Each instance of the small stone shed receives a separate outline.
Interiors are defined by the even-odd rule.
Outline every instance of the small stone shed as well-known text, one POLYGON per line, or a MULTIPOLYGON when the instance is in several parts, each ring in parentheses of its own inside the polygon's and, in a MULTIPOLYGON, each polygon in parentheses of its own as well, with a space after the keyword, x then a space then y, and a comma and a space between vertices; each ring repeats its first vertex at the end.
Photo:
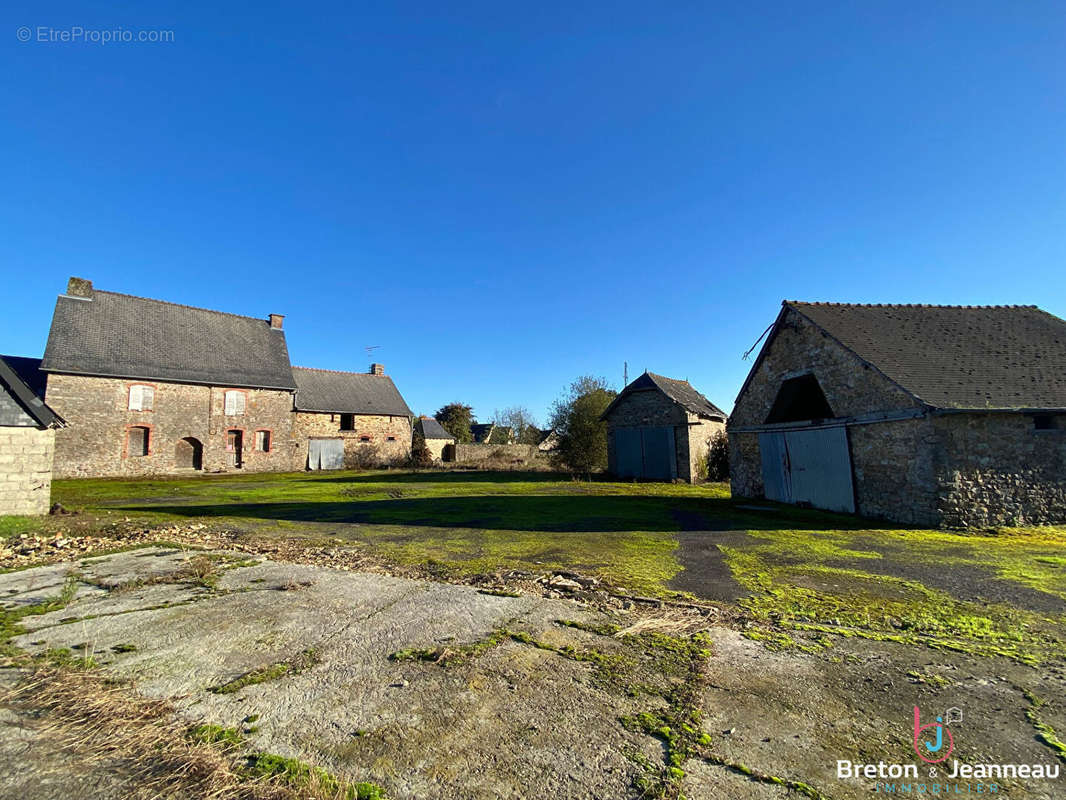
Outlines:
POLYGON ((725 430, 727 415, 685 381, 645 372, 622 390, 601 416, 608 426, 608 470, 617 477, 667 481, 678 480, 693 483, 700 479, 702 461, 707 455, 714 437, 725 430))
POLYGON ((367 373, 359 373, 297 367, 292 368, 297 387, 294 403, 293 437, 295 444, 295 468, 313 469, 366 468, 406 464, 410 456, 412 439, 411 412, 391 378, 386 375, 382 364, 373 363, 367 373))
POLYGON ((40 359, 0 356, 0 515, 39 515, 49 512, 56 429, 64 426, 63 420, 40 398, 44 391, 44 376, 39 371, 40 359))
POLYGON ((785 301, 739 394, 729 424, 733 496, 766 498, 917 525, 956 527, 1051 523, 1066 521, 1066 322, 1033 306, 863 305, 785 301))
POLYGON ((421 416, 416 422, 415 428, 417 433, 423 436, 427 447, 433 458, 434 462, 455 461, 455 437, 446 431, 435 418, 427 416, 421 416))

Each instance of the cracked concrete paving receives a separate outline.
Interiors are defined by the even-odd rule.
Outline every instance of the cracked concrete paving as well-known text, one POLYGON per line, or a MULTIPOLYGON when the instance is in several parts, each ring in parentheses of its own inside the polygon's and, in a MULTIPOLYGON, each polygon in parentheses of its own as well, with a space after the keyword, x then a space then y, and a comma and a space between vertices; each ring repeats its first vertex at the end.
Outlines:
MULTIPOLYGON (((618 652, 618 640, 554 624, 559 618, 601 622, 604 617, 569 601, 482 594, 476 588, 251 559, 245 554, 215 553, 222 573, 214 587, 178 582, 200 554, 154 548, 0 575, 0 600, 10 604, 35 603, 58 595, 72 570, 80 573, 77 594, 65 608, 21 620, 28 632, 15 642, 32 653, 84 644, 108 673, 131 681, 142 694, 170 700, 186 720, 235 727, 256 714, 248 748, 302 758, 352 779, 378 782, 394 798, 636 798, 634 754, 662 764, 661 742, 622 728, 619 717, 654 709, 655 698, 631 698, 601 686, 589 664, 561 658, 555 653, 506 640, 458 668, 388 659, 397 650, 472 643, 500 626, 522 631, 555 645, 618 652), (256 669, 292 658, 313 648, 319 661, 305 671, 224 694, 208 691, 256 669)), ((868 640, 841 640, 825 653, 775 652, 729 628, 711 627, 712 650, 703 697, 703 728, 717 757, 765 775, 805 782, 835 800, 868 796, 873 782, 835 780, 835 760, 913 762, 908 737, 912 704, 935 710, 957 705, 966 710, 965 722, 956 729, 959 754, 969 762, 1050 763, 1056 760, 1026 719, 1026 690, 1052 701, 1039 712, 1056 730, 1066 729, 1062 671, 1053 665, 1037 670, 1008 661, 868 640), (915 683, 916 671, 937 680, 915 683)), ((78 797, 125 797, 121 765, 79 762, 9 709, 0 708, 0 796, 31 800, 78 797)), ((783 786, 753 780, 739 771, 694 757, 685 763, 681 790, 692 800, 720 797, 767 800, 795 795, 783 786)), ((1051 800, 1062 784, 1055 782, 1009 782, 999 787, 1002 796, 1051 800)), ((0 672, 0 691, 16 677, 0 672)))
POLYGON ((132 681, 143 695, 170 699, 188 720, 237 727, 250 715, 259 715, 249 748, 310 760, 353 779, 377 781, 395 798, 528 797, 532 786, 545 797, 627 797, 637 768, 622 752, 626 746, 659 758, 656 741, 623 731, 616 720, 632 704, 591 684, 588 665, 563 660, 550 653, 508 641, 480 657, 474 670, 446 670, 432 664, 389 661, 389 654, 405 649, 474 642, 500 626, 577 640, 583 632, 559 630, 555 619, 591 619, 594 615, 567 601, 488 595, 473 588, 267 561, 226 570, 213 589, 184 584, 155 583, 110 593, 98 587, 175 573, 184 567, 191 554, 157 549, 117 554, 101 559, 0 576, 0 589, 36 587, 54 596, 72 568, 91 589, 62 609, 22 620, 28 632, 14 641, 31 653, 80 645, 114 676, 132 681), (312 648, 320 662, 303 672, 222 695, 207 691, 252 670, 290 658, 312 648))

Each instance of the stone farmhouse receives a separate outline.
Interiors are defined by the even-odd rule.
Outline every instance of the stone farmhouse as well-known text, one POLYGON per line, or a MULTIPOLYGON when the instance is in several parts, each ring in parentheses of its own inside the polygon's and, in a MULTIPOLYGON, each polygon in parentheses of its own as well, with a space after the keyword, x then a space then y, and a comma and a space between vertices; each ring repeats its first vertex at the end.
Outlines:
POLYGON ((686 382, 646 372, 625 387, 601 415, 608 427, 608 471, 618 477, 654 480, 678 480, 695 484, 700 478, 702 461, 709 454, 711 440, 725 430, 727 415, 686 382))
POLYGON ((433 458, 434 462, 455 461, 455 437, 446 431, 435 418, 423 415, 416 421, 416 430, 424 439, 427 447, 433 458))
MULTIPOLYGON (((396 395, 386 407, 364 397, 342 397, 346 389, 365 389, 350 373, 328 373, 339 377, 322 381, 310 370, 303 372, 304 386, 299 385, 291 366, 280 314, 260 319, 93 289, 91 281, 72 278, 57 302, 41 369, 46 376, 46 400, 69 424, 56 435, 55 474, 60 477, 130 476, 205 471, 284 471, 308 467, 310 441, 358 439, 368 433, 378 453, 398 458, 410 448, 410 419, 396 420, 409 412, 391 381, 382 374, 365 377, 378 381, 373 398, 396 395), (357 408, 361 425, 351 432, 340 430, 357 408), (305 407, 296 405, 302 387, 305 407)), ((348 461, 349 446, 344 444, 344 459, 327 465, 338 468, 348 461)))
POLYGON ((733 495, 766 498, 919 525, 955 527, 1050 523, 1066 520, 1066 322, 1033 306, 860 305, 785 301, 742 388, 729 422, 733 495))
POLYGON ((38 385, 39 360, 5 356, 0 356, 0 515, 41 515, 49 511, 56 429, 63 427, 64 421, 40 399, 44 388, 38 385))
POLYGON ((391 379, 385 375, 383 365, 374 363, 368 374, 293 367, 297 387, 293 425, 294 457, 296 464, 312 469, 336 467, 338 463, 347 468, 364 468, 403 464, 410 458, 412 438, 411 412, 391 379))

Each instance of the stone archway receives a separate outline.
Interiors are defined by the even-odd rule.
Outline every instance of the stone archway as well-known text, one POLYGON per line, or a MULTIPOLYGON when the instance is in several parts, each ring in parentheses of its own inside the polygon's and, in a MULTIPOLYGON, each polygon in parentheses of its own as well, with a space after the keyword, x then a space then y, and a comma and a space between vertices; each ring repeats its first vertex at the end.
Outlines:
POLYGON ((203 446, 199 440, 193 437, 187 437, 178 441, 175 448, 175 467, 178 469, 183 469, 202 470, 203 446))

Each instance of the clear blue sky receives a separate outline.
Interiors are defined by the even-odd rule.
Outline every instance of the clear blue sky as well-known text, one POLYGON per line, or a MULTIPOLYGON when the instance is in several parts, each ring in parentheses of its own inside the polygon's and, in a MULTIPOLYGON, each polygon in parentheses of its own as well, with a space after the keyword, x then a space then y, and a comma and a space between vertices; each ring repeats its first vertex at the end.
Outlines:
POLYGON ((0 33, 0 149, 4 165, 0 209, 0 259, 5 277, 0 352, 41 355, 56 295, 71 274, 90 278, 101 288, 256 316, 283 312, 294 364, 363 371, 370 344, 417 413, 460 399, 486 419, 496 407, 523 403, 541 417, 567 382, 589 372, 620 384, 623 364, 686 379, 728 410, 750 365, 740 357, 773 319, 783 298, 850 302, 1033 303, 1066 317, 1066 7, 1060 2, 647 3, 205 3, 10 3, 0 33), (37 28, 173 30, 172 43, 39 42, 37 28), (19 26, 30 27, 34 40, 19 42, 19 26))

